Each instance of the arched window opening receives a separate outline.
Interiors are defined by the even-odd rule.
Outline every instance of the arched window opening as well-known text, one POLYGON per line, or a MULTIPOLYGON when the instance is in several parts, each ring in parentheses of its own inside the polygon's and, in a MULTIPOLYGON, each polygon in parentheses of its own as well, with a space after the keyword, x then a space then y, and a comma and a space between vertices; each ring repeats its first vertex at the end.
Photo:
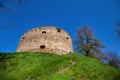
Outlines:
POLYGON ((66 37, 66 39, 69 39, 69 37, 66 37))
POLYGON ((69 53, 71 54, 73 52, 70 51, 69 53))
POLYGON ((43 49, 45 48, 45 45, 41 45, 40 48, 43 49))
POLYGON ((25 37, 21 38, 24 39, 25 39, 25 37))
POLYGON ((46 31, 42 31, 42 33, 46 33, 46 31))
POLYGON ((57 32, 61 32, 61 29, 60 28, 56 28, 57 30, 57 32))
POLYGON ((37 31, 37 29, 34 30, 37 31))

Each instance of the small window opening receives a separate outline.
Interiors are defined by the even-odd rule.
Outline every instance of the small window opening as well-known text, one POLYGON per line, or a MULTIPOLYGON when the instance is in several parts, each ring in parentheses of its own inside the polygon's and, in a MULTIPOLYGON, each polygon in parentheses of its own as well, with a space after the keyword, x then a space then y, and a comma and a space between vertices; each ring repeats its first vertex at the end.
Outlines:
POLYGON ((69 39, 69 37, 66 37, 66 39, 69 39))
POLYGON ((46 33, 46 31, 42 31, 42 33, 46 33))
POLYGON ((40 48, 43 49, 45 48, 45 45, 41 45, 40 48))
POLYGON ((56 28, 57 30, 57 32, 61 32, 61 29, 60 28, 56 28))
POLYGON ((25 37, 21 38, 24 39, 25 39, 25 37))
POLYGON ((34 30, 37 31, 37 29, 34 30))
POLYGON ((34 40, 34 42, 37 42, 37 40, 34 40))

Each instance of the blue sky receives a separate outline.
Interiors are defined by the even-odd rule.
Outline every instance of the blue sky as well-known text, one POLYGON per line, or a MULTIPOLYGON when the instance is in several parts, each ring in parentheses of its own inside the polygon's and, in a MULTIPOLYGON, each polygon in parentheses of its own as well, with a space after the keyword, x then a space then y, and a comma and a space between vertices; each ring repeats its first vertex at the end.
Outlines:
POLYGON ((29 0, 29 2, 28 3, 24 2, 23 4, 13 4, 13 6, 9 6, 16 9, 16 12, 12 13, 8 13, 8 12, 1 14, 0 15, 0 25, 4 25, 5 26, 10 25, 8 26, 13 26, 13 28, 9 29, 0 30, 0 52, 15 52, 18 44, 18 42, 23 33, 33 28, 39 27, 42 26, 56 26, 63 29, 69 33, 74 41, 76 36, 76 30, 81 27, 81 26, 86 24, 90 26, 93 30, 96 37, 97 38, 104 44, 106 45, 105 51, 115 51, 120 54, 119 50, 120 48, 120 41, 118 40, 117 39, 115 34, 113 31, 114 27, 115 29, 115 25, 119 20, 120 22, 120 0, 29 0))

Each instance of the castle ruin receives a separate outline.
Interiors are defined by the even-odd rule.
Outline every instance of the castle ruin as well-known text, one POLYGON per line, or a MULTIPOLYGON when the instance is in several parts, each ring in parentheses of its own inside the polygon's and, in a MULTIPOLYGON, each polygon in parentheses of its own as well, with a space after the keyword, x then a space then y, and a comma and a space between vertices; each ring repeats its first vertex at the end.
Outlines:
POLYGON ((20 39, 16 52, 46 52, 50 53, 59 54, 59 55, 71 53, 73 52, 72 43, 71 36, 70 38, 69 34, 62 29, 56 27, 48 26, 44 26, 46 27, 35 28, 23 34, 23 35, 20 39))

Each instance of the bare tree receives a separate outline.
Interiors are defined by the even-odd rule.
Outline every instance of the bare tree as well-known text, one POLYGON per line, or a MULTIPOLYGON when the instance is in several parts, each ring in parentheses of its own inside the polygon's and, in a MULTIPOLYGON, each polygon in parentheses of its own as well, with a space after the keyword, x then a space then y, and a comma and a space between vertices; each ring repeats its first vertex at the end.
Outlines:
POLYGON ((98 58, 98 55, 99 57, 102 52, 101 49, 104 48, 104 47, 99 40, 94 37, 92 29, 86 25, 82 26, 79 30, 78 28, 77 34, 77 37, 75 41, 76 48, 77 52, 82 54, 86 56, 97 58, 98 58))
POLYGON ((105 62, 111 66, 116 67, 114 68, 120 69, 120 57, 116 54, 118 53, 114 52, 111 51, 106 53, 105 52, 106 58, 105 62))
MULTIPOLYGON (((22 4, 24 2, 22 1, 26 1, 28 0, 0 0, 0 14, 5 12, 8 11, 6 12, 11 12, 15 11, 11 9, 12 8, 8 6, 12 6, 12 3, 18 3, 22 4)), ((0 24, 0 30, 4 30, 13 28, 15 26, 11 25, 5 25, 7 24, 3 25, 0 24)))
POLYGON ((12 3, 21 3, 19 4, 24 3, 22 2, 27 0, 0 0, 0 13, 1 13, 5 11, 10 11, 12 10, 8 8, 10 7, 7 7, 11 5, 12 7, 12 3))
POLYGON ((115 30, 114 30, 116 34, 118 39, 120 39, 120 23, 117 23, 116 26, 115 30))

